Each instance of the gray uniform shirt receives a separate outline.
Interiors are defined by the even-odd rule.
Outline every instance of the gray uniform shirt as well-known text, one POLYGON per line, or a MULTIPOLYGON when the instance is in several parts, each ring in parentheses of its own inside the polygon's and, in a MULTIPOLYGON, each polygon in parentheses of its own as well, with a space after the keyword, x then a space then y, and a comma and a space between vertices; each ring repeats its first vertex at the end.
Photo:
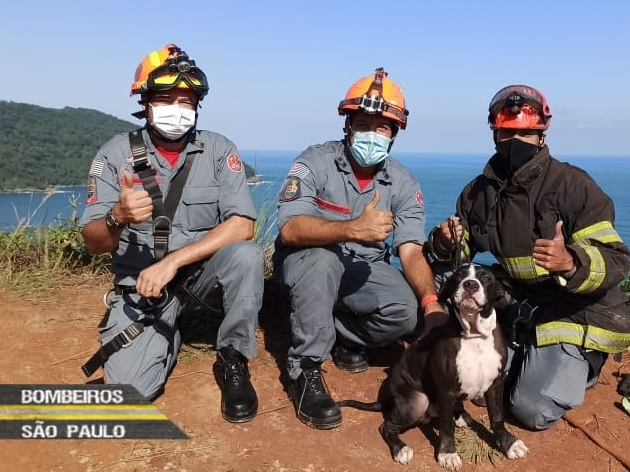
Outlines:
MULTIPOLYGON (((331 221, 351 220, 359 217, 374 196, 375 188, 380 191, 380 201, 376 209, 392 211, 394 217, 394 229, 391 243, 394 255, 398 255, 398 249, 402 243, 411 242, 421 245, 425 242, 425 219, 423 198, 418 182, 404 166, 390 156, 381 165, 371 183, 361 190, 344 151, 344 141, 330 141, 323 144, 309 147, 296 158, 279 195, 278 223, 279 229, 293 217, 299 215, 311 215, 331 221)), ((387 259, 390 245, 386 242, 367 244, 347 242, 340 245, 343 251, 370 261, 387 259)))
MULTIPOLYGON (((247 187, 244 166, 238 155, 236 146, 227 138, 219 134, 207 131, 197 131, 195 138, 182 152, 174 168, 155 149, 146 130, 142 132, 152 168, 157 170, 156 178, 163 195, 167 195, 172 180, 184 163, 184 156, 190 152, 195 154, 194 162, 184 188, 181 199, 173 219, 172 232, 169 238, 169 252, 175 251, 199 239, 224 220, 235 214, 256 219, 256 210, 247 187)), ((102 218, 119 199, 123 170, 128 170, 133 176, 135 191, 144 189, 140 180, 132 169, 132 157, 128 133, 113 136, 97 153, 90 168, 86 206, 80 222, 81 227, 92 221, 102 218)), ((154 257, 152 227, 152 218, 143 223, 128 225, 122 232, 118 247, 113 254, 112 272, 116 275, 116 283, 133 284, 138 273, 152 263, 154 257)))

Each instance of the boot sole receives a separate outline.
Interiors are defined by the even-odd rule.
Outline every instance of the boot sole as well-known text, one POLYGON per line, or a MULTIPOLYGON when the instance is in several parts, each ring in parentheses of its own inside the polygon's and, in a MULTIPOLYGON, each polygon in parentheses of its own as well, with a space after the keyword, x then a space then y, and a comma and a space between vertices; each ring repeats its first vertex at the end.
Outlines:
POLYGON ((338 362, 336 362, 333 357, 333 361, 337 367, 341 370, 352 373, 358 373, 363 372, 367 370, 369 366, 369 363, 361 364, 346 364, 338 362))

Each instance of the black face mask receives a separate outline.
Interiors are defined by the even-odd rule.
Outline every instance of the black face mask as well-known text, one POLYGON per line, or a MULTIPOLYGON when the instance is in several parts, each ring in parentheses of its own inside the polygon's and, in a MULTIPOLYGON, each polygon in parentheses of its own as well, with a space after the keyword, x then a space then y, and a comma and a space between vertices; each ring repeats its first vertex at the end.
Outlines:
POLYGON ((506 161, 507 167, 512 175, 517 169, 518 169, 532 158, 539 150, 539 146, 525 142, 517 138, 512 138, 497 143, 495 148, 498 154, 502 156, 506 161))

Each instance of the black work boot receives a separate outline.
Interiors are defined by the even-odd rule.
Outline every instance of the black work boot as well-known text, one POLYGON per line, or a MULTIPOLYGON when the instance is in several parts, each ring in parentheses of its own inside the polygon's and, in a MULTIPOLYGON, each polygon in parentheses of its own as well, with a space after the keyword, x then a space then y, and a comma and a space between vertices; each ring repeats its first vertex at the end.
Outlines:
POLYGON ((342 419, 341 412, 336 402, 334 401, 324 385, 320 365, 309 359, 302 359, 302 366, 303 370, 298 379, 293 381, 289 388, 289 393, 294 404, 298 418, 308 426, 318 429, 330 429, 338 427, 341 423, 342 419))
POLYGON ((217 359, 215 365, 215 374, 217 382, 221 390, 221 411, 222 415, 227 421, 235 423, 247 422, 254 418, 257 412, 258 406, 258 401, 256 393, 250 381, 250 374, 247 366, 248 362, 247 358, 231 347, 220 348, 217 354, 217 359))
POLYGON ((339 369, 353 373, 357 373, 365 371, 369 367, 367 356, 367 349, 362 346, 353 346, 345 345, 338 341, 334 345, 332 352, 332 357, 335 364, 339 369))

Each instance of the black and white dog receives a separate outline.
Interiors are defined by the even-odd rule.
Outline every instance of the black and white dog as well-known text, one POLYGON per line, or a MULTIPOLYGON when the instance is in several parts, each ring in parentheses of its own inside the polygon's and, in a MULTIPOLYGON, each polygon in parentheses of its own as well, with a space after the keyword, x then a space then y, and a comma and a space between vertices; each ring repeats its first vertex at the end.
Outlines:
POLYGON ((476 265, 466 264, 456 271, 441 288, 439 298, 442 303, 449 302, 451 306, 451 315, 445 324, 430 331, 427 336, 412 343, 404 352, 392 370, 387 391, 382 402, 366 403, 349 400, 340 401, 339 406, 348 406, 371 411, 385 411, 385 419, 379 430, 390 448, 394 461, 407 465, 413 457, 413 450, 400 439, 400 433, 420 424, 427 424, 433 416, 439 416, 439 444, 436 461, 449 470, 458 470, 463 465, 454 444, 454 427, 470 424, 472 420, 463 407, 463 400, 485 398, 492 429, 499 447, 509 459, 524 458, 528 452, 526 445, 505 429, 503 407, 503 371, 507 357, 506 348, 494 309, 505 304, 505 293, 501 285, 488 270, 476 265))

